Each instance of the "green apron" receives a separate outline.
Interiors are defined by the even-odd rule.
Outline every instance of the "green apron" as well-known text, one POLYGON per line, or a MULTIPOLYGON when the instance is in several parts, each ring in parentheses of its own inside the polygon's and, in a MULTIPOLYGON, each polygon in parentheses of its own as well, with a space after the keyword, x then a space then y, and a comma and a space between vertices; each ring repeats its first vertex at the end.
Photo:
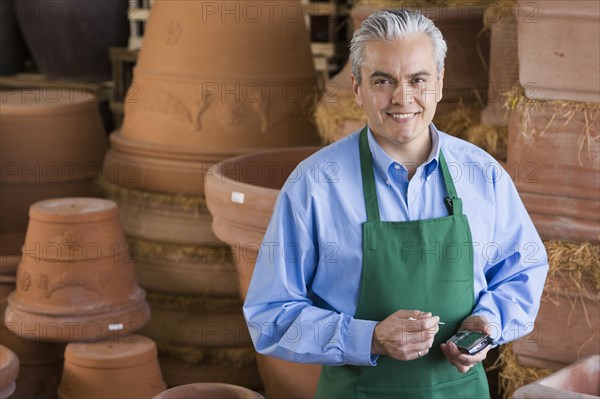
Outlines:
POLYGON ((441 325, 428 354, 413 361, 399 361, 380 355, 376 366, 325 366, 321 372, 316 398, 387 398, 391 399, 410 398, 443 399, 466 398, 489 398, 487 379, 482 364, 478 364, 464 375, 448 362, 439 346, 455 333, 463 320, 472 312, 474 305, 472 238, 467 218, 462 212, 462 203, 457 194, 441 149, 439 155, 439 161, 448 196, 445 200, 450 216, 426 220, 399 222, 381 222, 376 192, 372 158, 365 127, 360 135, 360 156, 364 194, 368 220, 362 225, 363 253, 361 290, 355 318, 380 321, 399 309, 429 311, 447 324, 441 325))

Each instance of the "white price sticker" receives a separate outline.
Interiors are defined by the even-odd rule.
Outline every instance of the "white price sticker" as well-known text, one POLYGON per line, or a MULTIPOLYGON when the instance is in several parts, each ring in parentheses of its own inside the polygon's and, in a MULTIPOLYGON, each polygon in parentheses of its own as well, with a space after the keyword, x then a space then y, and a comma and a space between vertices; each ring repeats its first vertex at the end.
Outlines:
POLYGON ((235 203, 243 204, 245 199, 245 195, 244 193, 236 192, 232 192, 231 197, 231 201, 235 203))

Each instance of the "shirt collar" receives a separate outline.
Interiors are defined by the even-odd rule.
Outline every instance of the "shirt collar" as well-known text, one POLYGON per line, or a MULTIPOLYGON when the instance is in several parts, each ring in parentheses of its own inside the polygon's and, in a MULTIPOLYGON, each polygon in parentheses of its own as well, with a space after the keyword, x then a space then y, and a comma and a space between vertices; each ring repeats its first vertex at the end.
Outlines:
MULTIPOLYGON (((396 163, 383 149, 376 141, 369 127, 368 128, 368 142, 372 153, 374 166, 377 173, 383 177, 384 181, 388 181, 390 177, 389 172, 390 168, 396 163)), ((432 139, 432 149, 426 161, 419 167, 424 167, 424 178, 426 178, 437 168, 439 155, 441 138, 437 129, 432 122, 429 127, 429 131, 432 139)), ((404 165, 400 164, 402 168, 405 169, 404 165)))

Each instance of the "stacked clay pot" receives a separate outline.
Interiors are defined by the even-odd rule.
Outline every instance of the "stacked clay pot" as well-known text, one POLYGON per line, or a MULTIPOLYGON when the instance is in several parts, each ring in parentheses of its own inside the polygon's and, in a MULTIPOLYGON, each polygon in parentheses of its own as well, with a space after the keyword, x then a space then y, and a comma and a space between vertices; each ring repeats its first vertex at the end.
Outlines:
POLYGON ((265 3, 172 0, 154 2, 144 34, 144 45, 139 54, 132 83, 125 102, 124 121, 121 129, 112 133, 100 183, 105 196, 119 203, 123 226, 131 247, 140 284, 147 292, 153 315, 149 323, 141 332, 156 342, 164 378, 168 386, 202 382, 221 382, 257 389, 262 385, 256 366, 254 351, 242 312, 231 249, 214 235, 211 228, 212 218, 206 206, 204 194, 205 175, 212 166, 223 159, 263 148, 309 145, 319 141, 309 112, 316 96, 317 80, 299 0, 286 0, 270 6, 265 3))
POLYGON ((256 392, 248 390, 246 388, 229 384, 215 383, 198 383, 196 384, 188 384, 169 389, 152 398, 155 399, 181 399, 209 397, 215 399, 264 399, 264 397, 256 392))
POLYGON ((111 398, 128 399, 149 398, 165 390, 166 386, 162 378, 157 358, 157 351, 155 343, 149 338, 139 335, 132 335, 118 339, 91 343, 71 343, 67 345, 65 352, 65 363, 61 381, 58 391, 58 399, 78 399, 111 398))
MULTIPOLYGON (((240 156, 223 161, 213 168, 207 178, 206 188, 207 204, 213 217, 213 229, 216 235, 234 248, 234 257, 237 269, 240 295, 243 301, 246 296, 260 247, 272 213, 280 188, 298 163, 316 151, 319 147, 305 147, 265 151, 240 156)), ((267 356, 257 355, 259 370, 265 386, 266 397, 279 398, 306 399, 314 396, 321 369, 320 365, 293 363, 267 356)))
MULTIPOLYGON (((478 35, 483 28, 483 9, 479 7, 450 7, 422 8, 421 13, 433 20, 442 33, 448 45, 448 52, 445 61, 443 96, 437 107, 437 115, 448 114, 463 104, 468 108, 481 108, 486 103, 488 78, 485 66, 489 55, 489 39, 478 35)), ((343 68, 327 83, 325 92, 317 107, 317 118, 321 135, 324 142, 329 143, 337 140, 363 127, 367 120, 363 110, 355 104, 351 83, 352 66, 349 59, 343 68), (336 123, 327 123, 330 119, 336 123)), ((415 1, 378 1, 373 4, 366 0, 357 3, 350 12, 354 30, 358 29, 363 21, 371 14, 382 9, 402 7, 404 2, 406 7, 415 7, 415 1)))
POLYGON ((37 202, 30 208, 30 220, 23 249, 23 258, 17 269, 16 290, 8 296, 8 305, 4 316, 6 328, 25 339, 55 342, 96 341, 120 335, 127 335, 141 328, 148 320, 150 315, 144 292, 137 284, 133 264, 128 255, 126 244, 120 224, 118 209, 114 202, 102 199, 86 198, 61 198, 37 202))
POLYGON ((4 399, 9 397, 15 392, 16 385, 15 381, 19 372, 19 361, 14 352, 4 346, 0 345, 0 398, 4 399))
POLYGON ((19 359, 20 369, 16 383, 16 389, 10 398, 15 399, 27 399, 31 398, 46 399, 55 398, 57 389, 62 371, 65 344, 48 342, 38 342, 24 339, 6 328, 4 324, 4 312, 7 305, 7 298, 10 293, 15 290, 15 273, 7 274, 1 273, 0 278, 0 330, 2 344, 15 353, 19 359))
POLYGON ((99 174, 107 145, 105 134, 98 109, 97 97, 92 92, 62 88, 30 89, 4 87, 0 92, 0 157, 2 161, 2 172, 0 179, 0 268, 16 270, 27 225, 29 208, 34 202, 48 198, 71 196, 93 196, 92 183, 99 174))

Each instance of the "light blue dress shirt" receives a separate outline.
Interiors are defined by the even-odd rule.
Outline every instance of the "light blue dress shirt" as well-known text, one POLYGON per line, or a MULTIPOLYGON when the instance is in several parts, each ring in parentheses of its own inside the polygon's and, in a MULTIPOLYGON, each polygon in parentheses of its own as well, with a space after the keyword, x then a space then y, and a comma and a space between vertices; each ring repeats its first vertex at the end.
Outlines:
MULTIPOLYGON (((282 188, 262 244, 244 307, 244 313, 256 350, 260 353, 298 362, 332 365, 376 365, 376 357, 370 354, 372 335, 377 321, 354 319, 361 286, 362 254, 362 224, 366 219, 358 144, 359 132, 326 147, 300 163, 282 188)), ((532 332, 548 268, 546 252, 509 175, 489 154, 474 145, 439 131, 431 124, 430 131, 433 146, 428 159, 408 181, 406 168, 392 159, 377 143, 369 130, 368 137, 374 161, 376 187, 382 221, 403 221, 429 219, 448 215, 444 200, 446 194, 438 161, 439 148, 443 151, 472 232, 474 256, 474 314, 485 316, 492 326, 494 342, 500 345, 532 332)), ((466 247, 448 244, 432 255, 452 258, 466 254, 466 247)))

